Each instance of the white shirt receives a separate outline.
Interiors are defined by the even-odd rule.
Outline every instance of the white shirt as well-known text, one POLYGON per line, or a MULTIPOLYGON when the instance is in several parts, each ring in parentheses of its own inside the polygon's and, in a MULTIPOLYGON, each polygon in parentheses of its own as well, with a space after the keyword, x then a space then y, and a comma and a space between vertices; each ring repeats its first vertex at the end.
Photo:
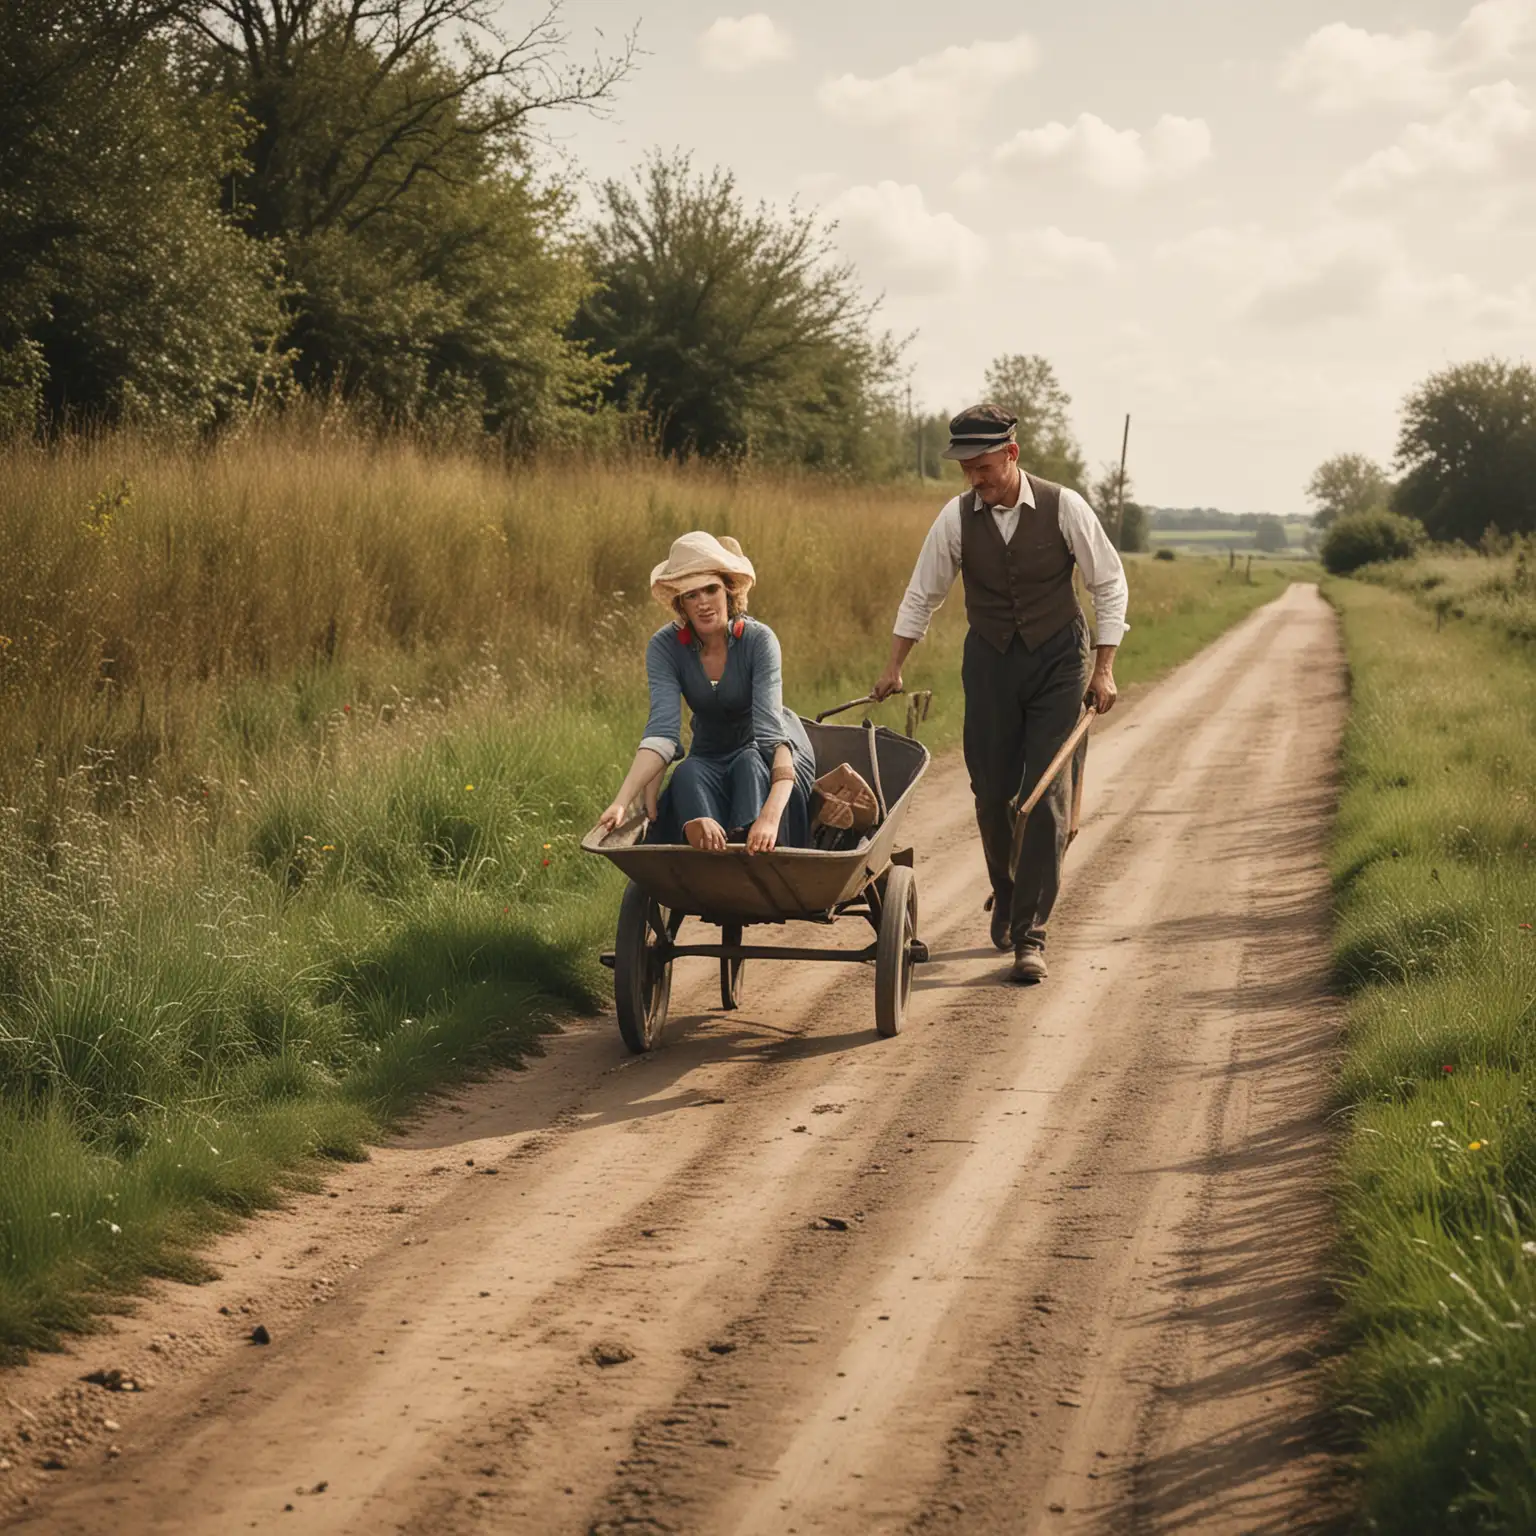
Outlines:
MULTIPOLYGON (((1129 594, 1123 564, 1093 510, 1080 494, 1064 486, 1060 493, 1059 528, 1094 599, 1097 645, 1119 645, 1128 627, 1125 618, 1129 594)), ((915 641, 923 639, 933 614, 942 605, 960 569, 962 549, 961 495, 946 503, 924 541, 893 627, 897 636, 915 641)), ((989 508, 1005 543, 1010 541, 1017 527, 1022 505, 1036 505, 1028 477, 1021 472, 1019 498, 1010 506, 989 508)))

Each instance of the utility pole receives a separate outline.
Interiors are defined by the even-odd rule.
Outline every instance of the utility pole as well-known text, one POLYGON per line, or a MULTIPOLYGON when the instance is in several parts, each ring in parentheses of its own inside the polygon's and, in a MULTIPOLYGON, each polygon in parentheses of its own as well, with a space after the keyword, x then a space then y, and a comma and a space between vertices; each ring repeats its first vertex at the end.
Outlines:
POLYGON ((1131 418, 1128 412, 1125 417, 1117 492, 1116 534, 1115 543, 1118 549, 1123 543, 1124 528, 1123 523, 1124 495, 1129 432, 1131 418))
POLYGON ((917 447, 917 475, 921 482, 924 472, 922 435, 921 426, 915 420, 912 401, 912 388, 909 380, 906 386, 906 413, 909 427, 915 427, 915 435, 917 447))

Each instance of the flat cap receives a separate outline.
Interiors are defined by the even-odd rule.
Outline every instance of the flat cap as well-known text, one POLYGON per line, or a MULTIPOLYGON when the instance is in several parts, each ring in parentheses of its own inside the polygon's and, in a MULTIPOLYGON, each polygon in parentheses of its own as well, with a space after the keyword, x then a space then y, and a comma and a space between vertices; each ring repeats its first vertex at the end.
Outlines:
POLYGON ((1017 417, 995 404, 981 403, 961 411, 950 421, 950 443, 941 456, 953 460, 965 460, 1003 447, 1016 440, 1017 417))

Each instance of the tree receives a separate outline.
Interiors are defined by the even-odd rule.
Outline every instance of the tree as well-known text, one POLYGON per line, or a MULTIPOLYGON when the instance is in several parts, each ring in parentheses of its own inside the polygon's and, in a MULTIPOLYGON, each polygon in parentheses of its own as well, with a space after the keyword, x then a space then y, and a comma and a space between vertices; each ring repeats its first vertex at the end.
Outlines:
POLYGON ((1080 490, 1086 485, 1087 465, 1073 433, 1068 412, 1072 399, 1062 386, 1050 361, 1039 355, 1014 354, 997 357, 985 372, 984 396, 1017 416, 1021 464, 1035 473, 1080 490))
POLYGON ((392 419, 465 421, 525 444, 548 437, 578 404, 591 403, 609 371, 567 332, 587 285, 577 242, 569 231, 570 199, 534 177, 530 157, 541 123, 562 110, 601 109, 630 66, 633 46, 583 67, 565 63, 557 4, 517 36, 500 32, 490 0, 187 0, 182 25, 202 91, 248 115, 254 125, 247 172, 228 185, 243 201, 247 231, 281 249, 291 285, 289 341, 301 383, 374 401, 392 419))
POLYGON ((1260 517, 1254 532, 1254 544, 1256 549, 1274 554, 1290 547, 1285 527, 1280 518, 1266 513, 1260 517))
POLYGON ((1150 544, 1151 521, 1148 510, 1132 499, 1132 483, 1128 474, 1121 487, 1120 466, 1118 460, 1106 460, 1101 464, 1100 471, 1089 492, 1088 498, 1107 534, 1116 548, 1124 552, 1146 551, 1150 544))
POLYGON ((44 0, 15 0, 0 9, 0 411, 13 428, 30 426, 35 417, 133 418, 187 425, 206 425, 235 408, 282 364, 272 345, 281 323, 273 252, 246 237, 219 204, 219 179, 237 173, 247 128, 233 113, 189 96, 164 31, 171 8, 135 0, 89 0, 62 7, 44 0))
POLYGON ((688 157, 654 155, 627 180, 608 180, 601 189, 602 213, 590 234, 590 263, 599 288, 582 305, 575 332, 625 369, 607 389, 610 399, 645 412, 665 453, 735 456, 749 452, 776 460, 852 470, 868 464, 872 434, 890 415, 899 346, 872 328, 878 304, 863 297, 854 269, 834 258, 826 229, 809 213, 746 207, 729 172, 696 173, 688 157))
POLYGON ((1360 454, 1348 453, 1330 458, 1318 467, 1308 482, 1306 493, 1316 506, 1313 521, 1319 528, 1325 528, 1341 517, 1383 508, 1388 505, 1392 487, 1386 472, 1372 460, 1360 454))
POLYGON ((1528 365, 1489 359, 1446 369, 1432 375, 1406 400, 1397 449, 1397 463, 1405 471, 1392 501, 1396 510, 1419 519, 1434 539, 1475 542, 1489 526, 1506 535, 1536 531, 1536 371, 1528 365))
POLYGON ((1419 522, 1389 511, 1379 510, 1350 514, 1336 521, 1328 530, 1321 543, 1320 554, 1326 569, 1334 574, 1347 574, 1367 564, 1410 558, 1424 542, 1425 530, 1419 522))

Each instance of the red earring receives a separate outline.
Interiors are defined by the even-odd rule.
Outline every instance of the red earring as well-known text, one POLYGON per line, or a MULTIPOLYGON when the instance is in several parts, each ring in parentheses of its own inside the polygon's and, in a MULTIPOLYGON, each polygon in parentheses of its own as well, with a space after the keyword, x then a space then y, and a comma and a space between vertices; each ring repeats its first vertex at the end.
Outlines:
POLYGON ((688 646, 693 643, 693 637, 691 629, 688 625, 683 625, 678 632, 678 640, 681 645, 688 646))

